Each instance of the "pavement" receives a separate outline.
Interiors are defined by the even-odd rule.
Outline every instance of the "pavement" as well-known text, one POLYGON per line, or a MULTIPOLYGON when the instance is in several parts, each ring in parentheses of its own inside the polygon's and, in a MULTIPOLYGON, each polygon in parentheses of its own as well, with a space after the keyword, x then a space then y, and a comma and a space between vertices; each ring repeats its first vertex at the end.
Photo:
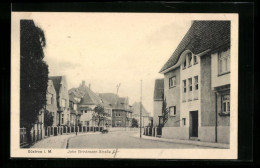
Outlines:
MULTIPOLYGON (((148 136, 142 135, 142 139, 158 141, 159 142, 167 142, 171 143, 186 144, 199 146, 203 147, 220 148, 224 149, 228 149, 230 148, 229 144, 220 143, 204 142, 202 141, 188 140, 171 139, 158 137, 148 136)), ((140 133, 136 133, 136 134, 131 135, 136 138, 140 138, 140 133)))
POLYGON ((47 137, 37 142, 30 147, 31 148, 49 148, 56 149, 54 148, 62 149, 66 149, 68 144, 69 139, 73 137, 74 137, 92 134, 100 134, 100 132, 90 132, 86 133, 78 133, 77 136, 76 135, 75 133, 59 135, 60 136, 53 136, 47 137))

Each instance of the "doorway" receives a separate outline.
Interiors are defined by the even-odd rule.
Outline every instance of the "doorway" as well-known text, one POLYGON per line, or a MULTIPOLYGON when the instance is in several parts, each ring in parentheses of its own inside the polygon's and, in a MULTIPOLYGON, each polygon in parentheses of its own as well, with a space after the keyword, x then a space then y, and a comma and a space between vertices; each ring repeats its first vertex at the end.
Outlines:
POLYGON ((190 111, 190 138, 197 137, 198 137, 198 111, 190 111))

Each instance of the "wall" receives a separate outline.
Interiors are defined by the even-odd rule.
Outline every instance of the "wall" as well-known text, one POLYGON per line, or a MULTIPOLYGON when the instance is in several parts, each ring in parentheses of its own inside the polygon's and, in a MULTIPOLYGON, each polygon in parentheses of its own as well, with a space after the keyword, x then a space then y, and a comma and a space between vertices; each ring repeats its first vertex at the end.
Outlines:
POLYGON ((211 75, 212 86, 211 84, 212 89, 215 87, 221 86, 223 85, 230 84, 230 73, 228 73, 224 75, 219 76, 218 73, 218 53, 213 53, 211 56, 211 62, 212 68, 211 66, 212 76, 211 75))
POLYGON ((180 88, 180 69, 179 67, 171 71, 164 74, 164 95, 166 99, 167 107, 176 106, 176 116, 172 116, 170 117, 165 125, 167 127, 179 127, 180 125, 180 88), (169 78, 173 77, 174 75, 176 78, 176 86, 172 88, 169 88, 169 78))
POLYGON ((84 121, 89 121, 89 122, 90 125, 88 126, 92 126, 93 123, 91 122, 94 111, 89 110, 88 109, 86 114, 84 110, 80 118, 80 123, 81 121, 83 125, 86 125, 86 122, 84 121))
POLYGON ((211 57, 208 55, 206 55, 201 57, 201 81, 200 79, 201 85, 201 126, 215 126, 215 120, 216 122, 215 113, 215 93, 212 91, 211 86, 211 57))
MULTIPOLYGON (((201 111, 200 107, 201 99, 203 97, 200 96, 201 88, 201 81, 200 83, 201 75, 200 73, 201 69, 201 61, 199 56, 197 56, 197 63, 194 64, 194 54, 192 54, 192 63, 190 67, 188 67, 188 63, 187 59, 186 55, 187 53, 186 52, 181 55, 186 58, 183 58, 183 61, 180 67, 180 77, 181 75, 180 83, 181 87, 180 92, 180 99, 179 99, 181 106, 180 125, 186 129, 184 130, 189 130, 190 124, 190 111, 198 111, 198 124, 199 128, 201 124, 201 111), (195 89, 195 81, 194 77, 198 75, 198 88, 197 93, 198 91, 198 97, 195 99, 194 93, 195 89), (191 100, 188 100, 189 88, 189 83, 188 79, 192 77, 192 91, 190 92, 191 98, 191 100), (186 80, 186 94, 184 94, 183 85, 183 80, 186 80), (185 59, 187 64, 185 70, 183 67, 183 63, 185 59), (185 126, 182 120, 184 118, 186 119, 186 123, 185 126), (184 98, 185 96, 185 100, 184 102, 184 98)), ((187 131, 183 133, 186 134, 185 137, 189 136, 189 131, 187 131)))
POLYGON ((162 130, 162 138, 178 139, 182 139, 185 140, 189 139, 189 128, 187 127, 163 127, 162 130))
POLYGON ((153 120, 153 124, 154 126, 158 126, 159 124, 159 117, 157 117, 162 115, 162 101, 154 101, 153 106, 153 110, 154 110, 153 114, 154 114, 153 120))

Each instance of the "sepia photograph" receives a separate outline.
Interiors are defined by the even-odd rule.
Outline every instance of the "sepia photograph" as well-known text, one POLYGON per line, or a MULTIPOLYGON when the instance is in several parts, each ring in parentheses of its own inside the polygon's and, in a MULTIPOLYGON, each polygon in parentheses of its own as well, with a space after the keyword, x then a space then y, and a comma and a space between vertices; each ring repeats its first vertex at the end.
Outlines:
POLYGON ((11 157, 40 158, 115 158, 158 159, 237 159, 238 106, 238 14, 150 13, 141 13, 69 12, 12 12, 11 37, 11 123, 11 157))

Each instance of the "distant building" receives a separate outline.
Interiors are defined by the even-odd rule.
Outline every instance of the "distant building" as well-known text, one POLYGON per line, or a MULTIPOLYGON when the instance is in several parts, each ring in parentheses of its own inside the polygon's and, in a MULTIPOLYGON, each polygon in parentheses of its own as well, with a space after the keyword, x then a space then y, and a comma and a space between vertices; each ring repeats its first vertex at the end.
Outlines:
POLYGON ((106 116, 107 116, 105 121, 104 119, 100 124, 99 126, 103 126, 107 125, 107 126, 111 125, 111 109, 109 105, 103 102, 101 98, 88 87, 85 85, 85 81, 82 81, 82 84, 77 88, 73 88, 69 90, 69 94, 75 99, 78 100, 78 107, 77 105, 78 110, 81 115, 80 117, 80 121, 81 125, 86 126, 98 126, 98 123, 94 120, 93 119, 93 115, 95 112, 94 110, 97 105, 101 104, 104 108, 106 116))
POLYGON ((132 105, 133 115, 132 113, 132 118, 134 118, 138 121, 138 125, 140 128, 140 107, 142 107, 142 127, 148 126, 151 125, 150 113, 149 113, 143 105, 142 103, 142 106, 140 102, 136 102, 132 105))
POLYGON ((155 82, 154 90, 153 101, 154 99, 153 108, 153 126, 159 126, 160 123, 159 118, 162 114, 162 107, 164 92, 164 80, 163 78, 161 79, 156 79, 155 82))
POLYGON ((108 102, 112 110, 112 127, 131 127, 132 115, 132 110, 127 97, 120 97, 115 94, 111 93, 100 93, 99 96, 102 100, 108 102))
POLYGON ((65 76, 51 76, 50 75, 49 80, 52 80, 56 93, 57 109, 58 109, 57 112, 56 121, 57 125, 70 125, 70 116, 69 101, 69 97, 68 93, 67 82, 65 76))
POLYGON ((71 126, 77 126, 81 125, 80 118, 82 113, 78 111, 78 107, 79 99, 75 98, 72 93, 71 95, 70 93, 69 97, 69 101, 70 113, 70 122, 71 126))

